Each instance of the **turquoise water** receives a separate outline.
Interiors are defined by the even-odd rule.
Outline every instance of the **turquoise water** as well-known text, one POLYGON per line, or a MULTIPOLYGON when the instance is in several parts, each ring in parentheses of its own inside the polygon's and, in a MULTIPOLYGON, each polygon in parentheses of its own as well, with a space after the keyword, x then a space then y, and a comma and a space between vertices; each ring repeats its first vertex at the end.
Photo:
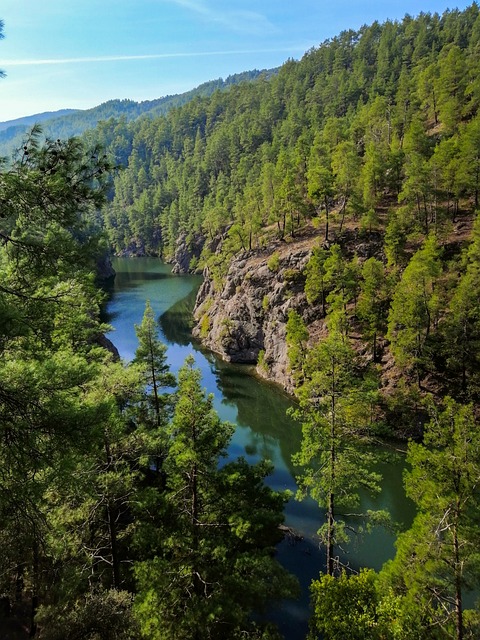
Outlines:
MULTIPOLYGON (((192 354, 201 372, 204 386, 208 392, 213 394, 215 407, 221 418, 237 424, 229 450, 229 457, 243 456, 251 462, 267 457, 274 465, 274 471, 267 483, 275 489, 288 489, 295 493, 295 471, 290 457, 298 450, 301 436, 299 425, 285 414, 293 401, 276 386, 267 384, 255 377, 252 368, 223 362, 213 354, 204 350, 192 340, 189 324, 191 309, 201 276, 172 276, 169 266, 154 258, 114 259, 117 275, 110 291, 110 300, 107 306, 107 319, 115 330, 107 335, 114 343, 123 359, 129 360, 133 358, 137 345, 134 324, 141 323, 147 298, 159 320, 159 336, 167 346, 167 357, 172 372, 176 373, 188 355, 192 354)), ((270 616, 278 622, 286 640, 304 640, 307 632, 308 610, 308 585, 323 569, 324 555, 316 537, 316 532, 323 522, 323 513, 312 500, 299 502, 292 498, 285 507, 285 522, 304 538, 299 542, 285 541, 278 546, 278 559, 299 578, 303 592, 299 601, 282 603, 270 616)), ((363 498, 363 508, 388 508, 395 521, 409 524, 413 515, 412 504, 405 498, 402 481, 403 461, 398 458, 380 464, 379 469, 383 475, 382 493, 378 499, 363 498)), ((394 535, 377 528, 373 533, 359 538, 346 549, 340 559, 355 569, 365 565, 377 569, 394 554, 394 535)))

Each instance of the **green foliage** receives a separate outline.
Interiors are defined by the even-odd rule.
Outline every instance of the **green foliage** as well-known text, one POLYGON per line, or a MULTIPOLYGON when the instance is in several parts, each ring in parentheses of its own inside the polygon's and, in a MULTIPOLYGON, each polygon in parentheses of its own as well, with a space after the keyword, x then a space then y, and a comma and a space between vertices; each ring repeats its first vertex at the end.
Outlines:
POLYGON ((141 325, 134 325, 139 344, 135 353, 134 363, 140 365, 143 371, 146 388, 151 388, 151 394, 147 394, 146 401, 147 414, 149 410, 148 404, 152 405, 154 416, 152 423, 159 427, 166 422, 168 415, 168 404, 167 397, 160 398, 160 388, 171 387, 175 385, 175 377, 170 373, 166 358, 166 346, 160 342, 157 335, 158 331, 150 301, 147 300, 141 325))
POLYGON ((478 587, 478 539, 475 522, 478 507, 479 449, 478 429, 472 407, 460 404, 446 397, 443 407, 431 406, 432 419, 426 427, 423 443, 410 443, 407 459, 412 469, 405 475, 407 494, 418 506, 418 514, 411 529, 399 537, 395 560, 388 564, 384 572, 387 581, 401 598, 402 618, 415 621, 418 632, 427 637, 453 637, 457 639, 471 637, 468 625, 475 625, 474 616, 464 616, 464 596, 470 589, 478 587), (443 629, 437 635, 435 628, 443 629))
POLYGON ((379 227, 379 219, 376 213, 374 208, 370 208, 362 215, 361 220, 361 229, 367 232, 370 233, 374 230, 379 227))
POLYGON ((260 350, 258 356, 257 366, 261 369, 268 373, 269 367, 267 362, 265 358, 265 352, 264 350, 260 350))
POLYGON ((313 611, 308 639, 313 640, 320 637, 330 640, 362 640, 366 638, 383 638, 378 629, 376 578, 375 573, 370 570, 363 570, 357 575, 348 576, 344 570, 337 579, 330 575, 324 575, 312 582, 311 588, 313 611))
POLYGON ((320 300, 322 305, 323 311, 325 314, 326 294, 326 287, 325 278, 326 274, 325 267, 325 262, 329 254, 327 250, 320 248, 315 248, 312 253, 306 266, 305 273, 306 271, 305 292, 309 305, 320 300))
POLYGON ((388 222, 385 231, 385 253, 387 257, 388 264, 391 266, 404 265, 406 254, 406 246, 408 237, 412 227, 410 208, 406 207, 402 207, 394 211, 390 211, 388 218, 388 222))
POLYGON ((447 397, 442 408, 431 404, 432 419, 426 427, 423 443, 410 443, 407 460, 410 470, 406 472, 406 494, 416 502, 418 513, 411 529, 398 537, 396 558, 386 565, 378 576, 370 569, 352 577, 343 572, 337 579, 325 574, 312 583, 313 614, 309 638, 374 638, 410 640, 417 638, 475 638, 478 631, 477 610, 465 610, 464 597, 471 589, 478 588, 478 533, 474 523, 478 509, 479 447, 478 431, 472 406, 461 405, 447 397))
POLYGON ((58 608, 45 606, 40 609, 37 619, 41 631, 39 636, 44 640, 74 640, 78 638, 84 638, 90 640, 138 640, 140 636, 140 631, 137 624, 132 615, 132 595, 123 591, 112 590, 90 593, 82 600, 78 600, 72 608, 70 603, 60 611, 58 608))
MULTIPOLYGON (((326 523, 317 531, 326 547, 326 572, 331 576, 337 569, 334 559, 334 549, 349 539, 349 531, 343 518, 338 515, 338 509, 358 509, 360 488, 377 494, 381 477, 372 470, 375 455, 368 447, 372 432, 372 399, 370 385, 354 376, 355 355, 352 349, 339 333, 330 333, 328 337, 321 341, 310 350, 304 364, 306 380, 297 390, 300 407, 293 415, 302 423, 302 438, 301 449, 294 457, 294 463, 303 466, 301 475, 297 479, 299 500, 309 495, 326 509, 326 523), (355 440, 355 448, 350 445, 355 440)), ((368 520, 369 514, 356 513, 360 520, 368 520)))
POLYGON ((308 330, 300 315, 293 309, 289 309, 288 318, 286 325, 286 341, 288 348, 288 356, 291 369, 297 376, 301 376, 306 349, 309 336, 308 330))
POLYGON ((383 264, 373 257, 365 261, 362 268, 362 273, 363 281, 357 307, 357 313, 358 317, 364 326, 364 334, 370 344, 371 344, 373 353, 373 360, 377 361, 377 337, 385 331, 386 325, 387 306, 389 301, 389 297, 388 284, 383 264))
POLYGON ((276 272, 279 270, 280 264, 280 256, 278 252, 274 252, 269 258, 267 262, 267 266, 271 272, 276 272))
MULTIPOLYGON (((3 206, 0 226, 3 242, 0 250, 1 366, 0 403, 1 459, 2 470, 0 510, 2 517, 1 534, 8 550, 2 557, 2 591, 13 592, 13 581, 23 582, 31 595, 31 619, 36 615, 36 603, 49 591, 54 599, 59 584, 54 579, 65 556, 60 548, 73 548, 75 544, 69 534, 65 517, 60 519, 59 510, 68 511, 66 504, 57 510, 51 495, 75 496, 70 482, 88 451, 97 450, 103 429, 114 413, 111 396, 95 396, 91 386, 99 388, 101 378, 110 365, 111 355, 99 346, 99 338, 106 327, 99 322, 100 297, 94 286, 93 275, 96 261, 105 250, 94 221, 96 209, 104 200, 109 162, 98 148, 84 148, 78 140, 39 142, 39 130, 35 127, 12 165, 0 172, 0 190, 3 206), (51 533, 58 524, 59 539, 51 533)), ((63 577, 75 600, 82 578, 77 566, 85 559, 77 546, 77 556, 71 564, 67 561, 63 577)), ((83 504, 89 504, 91 496, 83 494, 83 504)), ((92 467, 84 471, 83 479, 90 474, 92 467)), ((34 621, 30 631, 35 634, 34 621)))
POLYGON ((136 609, 144 635, 150 638, 212 638, 239 637, 244 633, 256 634, 256 626, 250 619, 251 612, 261 610, 269 599, 290 596, 295 583, 272 557, 272 546, 279 539, 278 526, 285 497, 267 488, 263 481, 272 468, 265 462, 251 468, 243 459, 218 467, 219 460, 223 457, 234 427, 220 421, 212 406, 212 396, 206 396, 200 386, 200 372, 193 368, 193 360, 189 359, 179 373, 179 394, 173 418, 169 427, 170 445, 164 466, 168 478, 162 530, 157 533, 161 538, 162 555, 138 564, 136 570, 139 593, 136 600, 136 609))
POLYGON ((404 271, 401 280, 395 290, 389 315, 387 336, 391 343, 391 348, 398 365, 405 369, 414 369, 419 380, 421 370, 428 366, 428 339, 435 324, 439 307, 439 301, 436 284, 441 272, 441 266, 438 247, 434 236, 429 236, 420 250, 414 254, 404 271))
POLYGON ((205 339, 208 335, 210 330, 211 325, 211 321, 210 318, 206 312, 202 317, 200 323, 200 337, 205 339))
POLYGON ((455 281, 456 286, 449 305, 448 311, 442 327, 444 337, 447 360, 447 365, 451 372, 452 380, 459 380, 462 394, 476 400, 478 396, 479 385, 478 374, 478 341, 480 337, 480 309, 478 303, 480 293, 479 288, 479 253, 480 243, 479 229, 480 223, 478 218, 474 221, 474 226, 471 243, 464 253, 464 269, 459 278, 455 281))

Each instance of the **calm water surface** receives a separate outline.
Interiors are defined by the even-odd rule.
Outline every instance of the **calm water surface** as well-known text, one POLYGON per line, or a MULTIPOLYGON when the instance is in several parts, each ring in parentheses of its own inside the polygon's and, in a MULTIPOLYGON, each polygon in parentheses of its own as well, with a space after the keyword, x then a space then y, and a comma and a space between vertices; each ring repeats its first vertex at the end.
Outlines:
MULTIPOLYGON (((299 425, 286 416, 286 410, 293 402, 279 388, 264 383, 254 376, 252 368, 225 363, 193 342, 190 332, 189 320, 196 292, 201 282, 201 276, 177 276, 171 274, 170 267, 153 258, 116 258, 113 263, 117 275, 110 291, 110 300, 107 307, 107 318, 114 330, 108 336, 114 343, 123 359, 132 360, 137 346, 134 324, 141 323, 147 298, 159 320, 159 336, 168 347, 167 356, 172 373, 176 373, 188 355, 192 354, 202 374, 204 387, 213 394, 215 407, 221 418, 237 425, 229 450, 229 457, 243 456, 251 462, 264 458, 271 460, 275 469, 267 483, 274 488, 295 490, 295 471, 290 458, 299 448, 301 434, 299 425)), ((324 567, 324 554, 318 543, 316 531, 324 521, 323 513, 312 500, 298 502, 292 498, 285 506, 285 522, 304 538, 295 544, 286 540, 278 546, 278 559, 300 579, 302 594, 298 601, 284 603, 271 615, 279 624, 286 640, 305 640, 308 623, 308 586, 324 567)), ((388 508, 394 520, 409 524, 413 515, 412 505, 404 496, 402 481, 402 460, 391 460, 378 465, 384 478, 382 493, 378 499, 364 498, 362 508, 388 508)), ((358 539, 345 550, 342 560, 354 568, 366 566, 378 569, 394 554, 394 537, 380 528, 358 539)))

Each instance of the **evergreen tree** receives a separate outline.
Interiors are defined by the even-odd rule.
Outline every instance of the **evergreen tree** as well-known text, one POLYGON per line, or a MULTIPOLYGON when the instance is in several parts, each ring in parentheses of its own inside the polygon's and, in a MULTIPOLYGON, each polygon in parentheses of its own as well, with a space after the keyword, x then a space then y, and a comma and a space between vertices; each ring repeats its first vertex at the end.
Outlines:
POLYGON ((39 140, 39 129, 35 128, 12 165, 0 173, 0 191, 3 205, 0 229, 2 244, 0 251, 0 346, 1 352, 0 415, 2 472, 0 509, 2 513, 2 537, 11 541, 2 572, 2 587, 7 593, 16 591, 19 599, 23 597, 22 579, 28 575, 31 606, 31 635, 36 631, 35 615, 39 603, 47 592, 51 566, 46 552, 49 533, 46 493, 65 472, 72 452, 87 449, 93 432, 105 409, 104 402, 93 404, 86 401, 86 390, 109 355, 97 344, 104 327, 99 321, 99 296, 94 287, 92 272, 102 249, 92 221, 92 211, 104 200, 105 174, 109 164, 98 149, 85 150, 78 140, 47 142, 41 147, 39 140))
POLYGON ((412 468, 406 475, 407 494, 418 506, 418 514, 411 530, 400 536, 396 558, 385 570, 390 582, 395 590, 404 597, 403 606, 407 609, 402 616, 416 616, 424 629, 425 637, 452 637, 458 640, 474 636, 467 632, 467 622, 464 616, 464 596, 470 590, 478 587, 478 536, 476 522, 479 505, 480 453, 479 433, 472 405, 460 405, 447 396, 442 407, 432 406, 432 419, 425 429, 423 443, 410 443, 407 459, 412 468))
POLYGON ((315 208, 316 214, 320 217, 320 212, 325 211, 325 229, 324 238, 327 243, 329 241, 330 213, 332 206, 332 200, 334 193, 334 179, 329 154, 320 136, 317 136, 312 147, 308 163, 307 178, 307 184, 308 194, 315 208))
POLYGON ((315 247, 313 250, 305 269, 306 274, 305 287, 305 292, 308 304, 316 303, 320 299, 323 314, 326 315, 326 300, 327 296, 325 263, 329 255, 329 251, 320 247, 315 247))
POLYGON ((436 287, 436 283, 441 271, 437 243, 434 236, 429 236, 420 250, 416 252, 405 269, 401 279, 395 290, 389 315, 387 337, 391 343, 391 348, 397 363, 402 369, 413 369, 416 373, 419 385, 422 374, 428 363, 428 356, 426 350, 428 338, 437 321, 437 314, 439 302, 436 287))
POLYGON ((472 242, 465 252, 464 259, 466 264, 464 272, 456 282, 456 286, 448 308, 447 314, 442 325, 447 362, 453 380, 459 375, 462 393, 476 399, 478 395, 478 347, 480 336, 480 308, 478 303, 480 292, 479 254, 480 244, 480 223, 478 217, 474 224, 472 242))
POLYGON ((148 399, 150 397, 149 390, 151 390, 151 401, 153 405, 154 418, 152 422, 158 427, 165 423, 165 395, 161 396, 160 388, 173 387, 175 383, 175 378, 169 371, 169 367, 166 361, 166 346, 159 340, 157 324, 154 317, 154 313, 149 300, 147 300, 141 325, 135 325, 135 331, 139 342, 133 363, 142 367, 148 399))
POLYGON ((367 638, 371 640, 393 638, 393 636, 384 634, 385 629, 379 630, 378 599, 376 585, 376 574, 371 570, 363 570, 357 575, 348 575, 344 570, 337 579, 327 574, 312 582, 311 588, 313 609, 308 640, 323 638, 330 640, 363 640, 367 638))
POLYGON ((373 256, 363 263, 362 271, 363 281, 361 287, 361 291, 357 308, 357 315, 365 327, 365 336, 372 347, 373 362, 376 362, 378 357, 377 348, 377 338, 386 330, 386 321, 388 297, 388 289, 385 271, 383 264, 373 256))
POLYGON ((286 597, 292 594, 293 581, 272 557, 272 546, 279 538, 278 532, 284 496, 275 493, 262 484, 270 466, 263 464, 251 468, 242 460, 218 467, 233 430, 231 425, 221 422, 213 409, 211 396, 206 397, 200 386, 200 372, 193 368, 193 359, 189 358, 179 374, 178 399, 169 431, 171 441, 164 467, 167 475, 163 525, 161 532, 161 552, 155 557, 137 564, 136 570, 139 592, 136 602, 136 609, 144 634, 150 638, 201 639, 205 638, 275 637, 272 631, 253 622, 250 614, 262 609, 271 598, 286 597))
MULTIPOLYGON (((341 509, 358 507, 360 489, 366 489, 374 493, 379 491, 380 476, 371 470, 373 455, 365 445, 370 442, 372 431, 371 399, 365 388, 354 375, 355 357, 352 349, 340 334, 332 333, 311 350, 306 363, 307 379, 297 392, 301 408, 293 413, 302 424, 303 437, 300 452, 294 456, 294 462, 302 466, 304 470, 297 480, 299 487, 297 496, 300 500, 308 494, 326 510, 326 523, 319 528, 319 534, 326 548, 326 572, 332 576, 338 568, 337 547, 348 539, 348 529, 341 515, 341 509)), ((364 514, 356 513, 359 519, 373 517, 374 513, 364 514)))

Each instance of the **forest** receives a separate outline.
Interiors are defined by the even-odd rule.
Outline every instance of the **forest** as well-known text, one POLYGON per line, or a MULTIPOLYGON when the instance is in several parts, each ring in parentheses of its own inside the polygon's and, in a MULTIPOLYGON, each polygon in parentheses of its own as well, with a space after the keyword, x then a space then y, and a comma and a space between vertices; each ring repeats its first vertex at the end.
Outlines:
POLYGON ((234 427, 218 420, 192 360, 185 361, 177 380, 170 374, 150 303, 137 329, 138 349, 132 363, 119 362, 105 343, 96 265, 106 252, 175 258, 179 237, 190 248, 190 271, 202 271, 220 293, 233 257, 270 252, 268 267, 302 292, 304 304, 290 308, 284 323, 290 371, 295 383, 295 416, 304 437, 294 463, 299 466, 298 499, 309 495, 323 508, 326 519, 318 531, 326 560, 312 584, 310 638, 406 640, 480 637, 480 613, 474 600, 480 585, 480 433, 478 428, 480 333, 480 112, 480 9, 475 2, 464 11, 420 15, 346 31, 276 70, 173 107, 161 115, 106 119, 78 138, 42 140, 39 126, 32 128, 11 160, 5 158, 0 169, 0 424, 1 450, 0 503, 2 540, 0 617, 41 639, 149 638, 153 639, 278 638, 278 631, 261 614, 272 600, 296 597, 295 580, 274 560, 286 495, 267 489, 268 461, 250 467, 243 459, 220 465, 234 427), (396 527, 385 512, 358 513, 360 492, 379 492, 382 478, 375 471, 376 449, 387 441, 406 449, 405 490, 418 509, 412 528, 398 532, 395 558, 377 572, 367 567, 354 574, 338 563, 338 550, 352 533, 344 514, 355 514, 365 532, 372 526, 396 527), (305 236, 312 239, 305 269, 279 272, 280 257, 305 236))
POLYGON ((182 94, 169 95, 158 99, 139 102, 129 99, 122 99, 110 100, 88 110, 62 110, 58 112, 49 112, 21 118, 11 121, 0 123, 0 155, 9 156, 14 149, 21 145, 24 136, 34 124, 42 124, 42 138, 64 138, 79 136, 88 130, 95 128, 98 122, 112 119, 130 122, 142 116, 151 118, 166 114, 172 108, 181 106, 196 97, 204 97, 209 96, 215 92, 226 90, 234 84, 250 81, 261 76, 268 77, 276 72, 275 70, 263 71, 254 70, 237 74, 233 74, 224 79, 220 78, 206 82, 193 89, 182 94))

